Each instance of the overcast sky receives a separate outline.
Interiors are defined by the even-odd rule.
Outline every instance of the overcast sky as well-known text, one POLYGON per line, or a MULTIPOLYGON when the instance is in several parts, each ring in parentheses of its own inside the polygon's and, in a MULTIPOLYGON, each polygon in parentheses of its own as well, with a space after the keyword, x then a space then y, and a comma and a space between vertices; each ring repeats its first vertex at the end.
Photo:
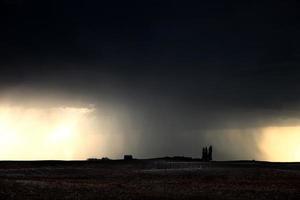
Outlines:
POLYGON ((295 126, 299 123, 300 77, 300 26, 299 1, 170 1, 138 1, 22 0, 1 0, 0 9, 1 16, 0 47, 1 59, 0 88, 1 98, 8 98, 19 103, 44 101, 48 98, 57 105, 68 106, 94 106, 98 116, 102 115, 101 110, 105 109, 105 114, 118 129, 124 147, 116 151, 112 145, 106 148, 109 156, 119 156, 127 152, 142 157, 173 155, 201 156, 202 145, 214 144, 216 159, 263 159, 257 141, 262 128, 272 126, 295 126))

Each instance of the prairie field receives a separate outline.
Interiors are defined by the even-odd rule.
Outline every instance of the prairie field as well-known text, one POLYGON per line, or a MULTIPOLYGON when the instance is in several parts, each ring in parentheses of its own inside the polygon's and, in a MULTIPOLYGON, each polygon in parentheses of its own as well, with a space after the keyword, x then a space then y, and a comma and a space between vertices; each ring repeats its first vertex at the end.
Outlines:
POLYGON ((191 162, 171 161, 160 159, 155 159, 151 160, 140 160, 124 161, 120 160, 104 161, 0 161, 0 199, 101 199, 150 199, 251 199, 255 200, 266 199, 300 199, 300 164, 296 163, 277 163, 246 161, 218 162, 209 162, 193 161, 191 162))

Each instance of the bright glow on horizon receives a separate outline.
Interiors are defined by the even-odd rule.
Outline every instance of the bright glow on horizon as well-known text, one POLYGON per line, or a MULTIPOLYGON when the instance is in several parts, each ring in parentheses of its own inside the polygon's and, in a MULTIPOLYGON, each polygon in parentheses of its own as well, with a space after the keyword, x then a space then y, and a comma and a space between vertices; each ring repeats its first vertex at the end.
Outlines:
POLYGON ((259 147, 266 160, 273 161, 278 161, 285 162, 283 161, 294 162, 300 162, 300 126, 289 126, 287 127, 268 127, 263 129, 261 135, 260 141, 259 143, 259 147))
POLYGON ((62 159, 66 160, 73 159, 85 159, 92 145, 96 146, 95 142, 100 139, 90 132, 93 128, 89 118, 89 116, 94 112, 92 108, 61 107, 41 108, 27 108, 20 106, 0 106, 0 160, 25 160, 56 159, 62 159))

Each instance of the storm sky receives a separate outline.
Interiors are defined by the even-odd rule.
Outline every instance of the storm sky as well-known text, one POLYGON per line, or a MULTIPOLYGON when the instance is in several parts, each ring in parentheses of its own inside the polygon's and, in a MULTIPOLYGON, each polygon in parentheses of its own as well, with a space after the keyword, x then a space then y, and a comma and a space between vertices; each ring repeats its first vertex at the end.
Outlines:
MULTIPOLYGON (((75 153, 72 158, 77 159, 106 156, 117 158, 129 153, 141 158, 172 155, 179 155, 201 157, 202 146, 213 144, 215 160, 238 159, 291 160, 300 159, 300 148, 288 150, 292 141, 300 141, 297 131, 300 126, 300 36, 300 3, 296 1, 175 1, 139 1, 21 0, 1 0, 0 9, 1 16, 0 47, 0 100, 3 105, 22 108, 18 111, 22 117, 28 108, 45 109, 36 113, 55 107, 86 109, 93 110, 89 117, 88 128, 80 128, 80 140, 96 140, 92 150, 87 143, 80 145, 80 152, 87 151, 85 155, 75 153), (282 150, 293 153, 294 157, 275 157, 270 146, 283 145, 282 150), (280 143, 273 138, 279 138, 280 143), (294 151, 299 151, 296 157, 294 151)), ((32 159, 53 159, 47 154, 39 157, 25 157, 32 159)), ((3 157, 7 159, 18 159, 18 154, 14 153, 12 157, 3 157)), ((37 133, 31 139, 39 138, 37 133)))

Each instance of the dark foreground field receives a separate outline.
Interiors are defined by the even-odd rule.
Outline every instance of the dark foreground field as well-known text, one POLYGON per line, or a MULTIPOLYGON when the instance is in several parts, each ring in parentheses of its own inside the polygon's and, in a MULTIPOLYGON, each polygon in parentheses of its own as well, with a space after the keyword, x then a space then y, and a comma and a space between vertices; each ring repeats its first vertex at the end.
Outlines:
POLYGON ((59 162, 55 161, 33 162, 0 162, 0 199, 108 199, 134 199, 139 200, 146 199, 259 199, 300 199, 300 164, 296 163, 275 163, 253 162, 212 162, 208 163, 198 162, 178 162, 159 160, 136 160, 132 161, 105 161, 93 162, 81 161, 59 162))

